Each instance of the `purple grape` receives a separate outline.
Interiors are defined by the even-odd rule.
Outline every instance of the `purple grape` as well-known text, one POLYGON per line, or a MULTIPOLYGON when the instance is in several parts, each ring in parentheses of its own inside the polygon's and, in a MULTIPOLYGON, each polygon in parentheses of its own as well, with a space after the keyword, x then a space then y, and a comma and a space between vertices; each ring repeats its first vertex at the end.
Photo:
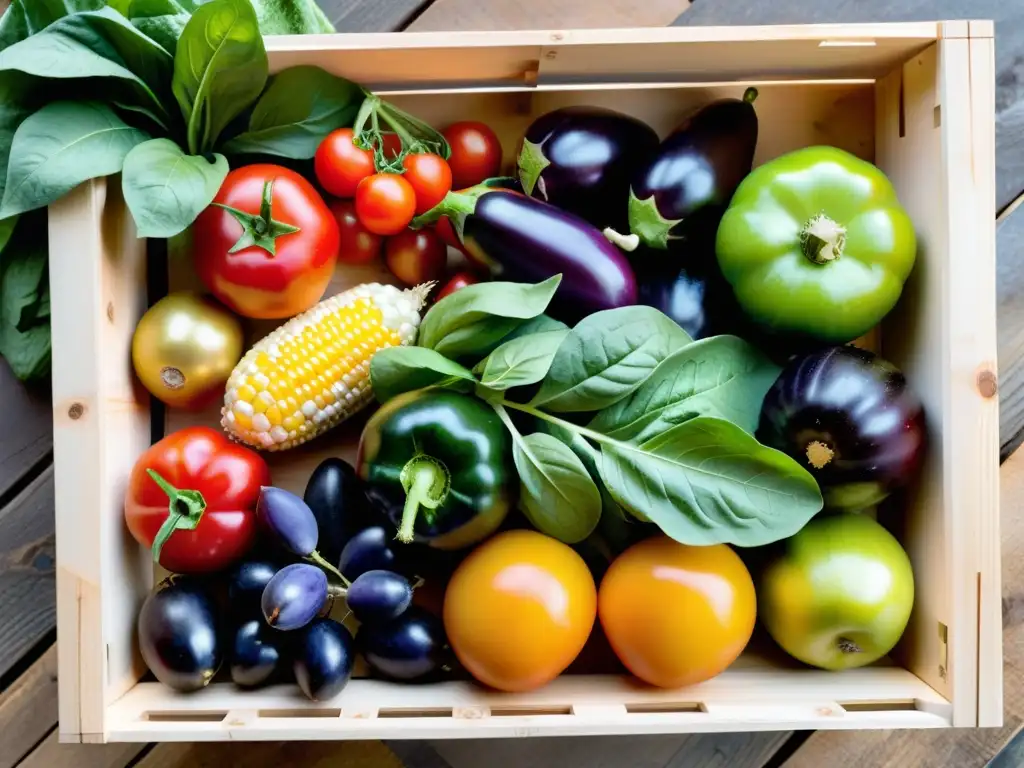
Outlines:
POLYGON ((329 619, 317 619, 301 632, 293 647, 294 659, 293 665, 296 681, 305 695, 313 701, 326 701, 339 694, 347 684, 351 676, 355 656, 353 640, 348 630, 341 624, 329 619))
POLYGON ((382 623, 395 619, 411 605, 413 590, 408 580, 400 574, 384 570, 370 570, 357 577, 348 589, 346 599, 349 608, 360 623, 382 623))
POLYGON ((304 557, 310 556, 316 549, 319 535, 317 523, 312 511, 302 498, 281 488, 271 487, 262 487, 257 506, 257 514, 262 523, 286 549, 295 554, 304 557))
POLYGON ((310 623, 323 608, 328 598, 328 582, 326 574, 316 566, 301 563, 285 566, 269 582, 263 592, 261 603, 263 614, 268 624, 278 629, 288 631, 297 629, 310 623))

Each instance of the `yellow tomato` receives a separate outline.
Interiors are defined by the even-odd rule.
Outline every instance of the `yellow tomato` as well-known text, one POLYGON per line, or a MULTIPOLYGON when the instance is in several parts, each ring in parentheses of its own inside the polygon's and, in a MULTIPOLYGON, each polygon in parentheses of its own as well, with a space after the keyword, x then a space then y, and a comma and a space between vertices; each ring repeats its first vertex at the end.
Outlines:
POLYGON ((581 557, 569 546, 534 531, 516 530, 498 534, 478 547, 460 564, 448 584, 444 604, 444 622, 449 642, 461 664, 480 682, 502 691, 527 691, 543 686, 563 672, 582 650, 595 623, 597 596, 593 578, 581 557))
POLYGON ((664 536, 653 537, 632 546, 613 561, 602 581, 599 593, 599 618, 615 654, 634 675, 655 686, 672 688, 695 684, 715 676, 728 667, 745 648, 753 632, 756 616, 756 597, 751 575, 737 554, 725 545, 698 547, 683 545, 664 536))
POLYGON ((224 385, 242 355, 244 339, 240 320, 214 300, 189 292, 169 294, 147 311, 138 323, 133 337, 132 358, 135 372, 148 391, 167 405, 179 408, 201 408, 223 393, 224 385))

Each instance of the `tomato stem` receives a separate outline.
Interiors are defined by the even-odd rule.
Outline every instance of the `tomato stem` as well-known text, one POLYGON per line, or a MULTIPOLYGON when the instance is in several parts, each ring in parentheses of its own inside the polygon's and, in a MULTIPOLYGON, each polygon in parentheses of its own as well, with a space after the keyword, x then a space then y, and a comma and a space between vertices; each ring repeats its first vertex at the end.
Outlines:
POLYGON ((174 487, 153 469, 147 468, 146 472, 168 497, 168 516, 156 534, 152 547, 153 561, 160 564, 160 555, 164 546, 174 532, 178 530, 194 530, 198 525, 207 507, 205 500, 201 493, 195 490, 181 490, 174 487))
POLYGON ((259 216, 219 203, 212 203, 232 215, 243 226, 243 233, 229 250, 231 254, 253 246, 261 248, 272 256, 276 256, 276 241, 278 237, 300 231, 299 227, 277 221, 272 218, 273 179, 264 182, 259 216))

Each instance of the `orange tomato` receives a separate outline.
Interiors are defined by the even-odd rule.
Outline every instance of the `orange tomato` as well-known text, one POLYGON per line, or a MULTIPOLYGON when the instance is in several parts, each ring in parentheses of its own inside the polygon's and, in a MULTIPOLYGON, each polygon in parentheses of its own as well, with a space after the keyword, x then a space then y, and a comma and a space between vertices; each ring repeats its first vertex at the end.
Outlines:
POLYGON ((527 691, 543 686, 562 673, 583 649, 596 619, 597 592, 591 574, 581 557, 570 546, 531 530, 513 530, 496 535, 473 551, 456 569, 446 590, 443 614, 448 640, 460 663, 480 682, 502 691, 527 691))
POLYGON ((727 668, 744 650, 753 632, 756 616, 755 589, 749 572, 737 554, 726 545, 699 547, 683 545, 661 535, 631 546, 612 563, 602 581, 598 598, 600 622, 616 655, 634 675, 652 685, 665 688, 688 686, 712 678, 727 668))

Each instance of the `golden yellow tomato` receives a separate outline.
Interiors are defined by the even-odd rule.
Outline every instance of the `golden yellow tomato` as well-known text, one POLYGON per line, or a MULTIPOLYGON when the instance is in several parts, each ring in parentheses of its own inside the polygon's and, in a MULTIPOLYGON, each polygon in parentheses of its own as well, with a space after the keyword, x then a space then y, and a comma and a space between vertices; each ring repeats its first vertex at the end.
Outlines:
POLYGON ((599 618, 615 654, 635 676, 655 686, 672 688, 695 684, 720 674, 742 653, 753 632, 756 616, 755 589, 749 572, 737 554, 726 545, 699 547, 683 545, 660 535, 631 546, 612 563, 602 581, 599 593, 599 618))
POLYGON ((227 380, 243 353, 244 335, 239 319, 212 299, 189 292, 172 293, 159 301, 145 313, 136 327, 132 344, 132 358, 135 371, 142 383, 151 394, 171 407, 193 409, 205 406, 222 393, 227 380))
POLYGON ((567 545, 531 530, 515 530, 498 534, 475 549, 457 568, 446 589, 443 614, 445 627, 451 647, 462 665, 480 682, 502 691, 526 691, 541 687, 559 675, 576 658, 586 642, 595 623, 597 596, 593 578, 581 557, 567 545))

